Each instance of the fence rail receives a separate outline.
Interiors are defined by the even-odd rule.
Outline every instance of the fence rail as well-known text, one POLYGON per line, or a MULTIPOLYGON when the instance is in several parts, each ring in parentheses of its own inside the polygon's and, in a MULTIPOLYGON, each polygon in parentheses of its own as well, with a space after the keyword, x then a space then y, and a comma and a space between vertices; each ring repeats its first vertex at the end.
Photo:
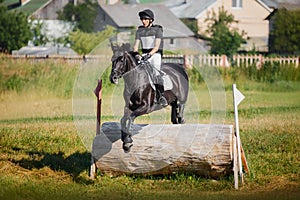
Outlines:
MULTIPOLYGON (((208 54, 202 55, 187 55, 177 54, 175 55, 164 55, 162 60, 165 63, 169 62, 181 64, 188 68, 192 68, 195 65, 206 66, 229 67, 231 66, 231 64, 226 56, 227 55, 212 55, 208 54)), ((234 55, 232 60, 238 67, 242 65, 247 66, 245 67, 251 66, 255 64, 258 69, 266 62, 277 62, 280 64, 289 64, 293 65, 297 68, 299 66, 300 56, 293 56, 285 57, 281 56, 275 57, 267 57, 260 54, 258 55, 234 55)), ((54 60, 58 61, 62 61, 70 63, 76 63, 89 61, 93 61, 97 62, 97 61, 102 59, 106 59, 110 60, 111 58, 107 55, 98 55, 74 56, 52 55, 10 55, 9 57, 13 59, 23 59, 35 61, 54 60)))

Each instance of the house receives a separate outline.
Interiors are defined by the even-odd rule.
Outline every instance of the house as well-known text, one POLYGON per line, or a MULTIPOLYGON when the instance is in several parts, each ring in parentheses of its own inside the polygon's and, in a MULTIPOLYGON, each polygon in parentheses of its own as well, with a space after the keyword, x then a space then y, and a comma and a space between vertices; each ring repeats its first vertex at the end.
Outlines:
POLYGON ((268 6, 273 8, 273 11, 265 19, 270 21, 269 26, 271 31, 272 28, 272 19, 273 15, 277 12, 278 9, 295 10, 300 9, 300 1, 298 0, 264 0, 268 6))
MULTIPOLYGON (((44 19, 53 20, 57 19, 58 15, 57 12, 63 9, 70 1, 71 0, 51 0, 49 1, 48 1, 31 14, 31 17, 37 19, 44 19)), ((30 5, 30 1, 28 4, 30 5)))
POLYGON ((269 33, 272 29, 273 25, 273 18, 274 14, 279 10, 277 9, 282 9, 293 10, 300 9, 300 1, 298 0, 283 0, 285 1, 279 0, 264 0, 268 6, 273 8, 274 9, 266 18, 269 22, 269 33))
POLYGON ((185 52, 193 52, 204 53, 208 50, 196 40, 194 36, 195 34, 182 22, 165 6, 162 4, 124 4, 118 3, 111 5, 104 3, 99 3, 99 13, 96 19, 96 30, 102 30, 107 25, 113 26, 122 33, 124 40, 132 44, 134 39, 134 32, 138 26, 142 25, 138 16, 138 12, 145 9, 151 9, 155 15, 155 19, 154 23, 162 25, 164 30, 164 50, 177 51, 181 50, 185 52))
POLYGON ((74 0, 38 0, 40 1, 34 0, 10 0, 8 1, 4 1, 3 4, 4 5, 8 7, 8 9, 13 10, 20 11, 28 14, 30 19, 31 18, 38 19, 43 19, 52 20, 57 19, 57 11, 62 10, 64 6, 70 2, 74 2, 74 0))
MULTIPOLYGON (((120 0, 98 0, 99 6, 99 11, 95 25, 95 31, 100 31, 104 29, 106 25, 110 25, 122 32, 117 36, 123 35, 123 40, 125 34, 129 38, 133 38, 134 34, 133 32, 141 23, 138 17, 138 12, 144 9, 149 8, 153 10, 156 16, 155 23, 162 25, 164 28, 164 49, 172 51, 184 50, 184 51, 204 53, 208 51, 194 38, 194 33, 171 12, 168 8, 161 4, 138 4, 140 1, 128 1, 132 4, 122 4, 120 0)), ((55 21, 47 23, 46 21, 57 19, 57 11, 61 10, 66 4, 70 2, 75 4, 84 1, 82 0, 42 0, 38 1, 34 0, 9 0, 9 7, 29 14, 30 18, 42 20, 46 23, 49 30, 50 25, 56 23, 55 21)))
POLYGON ((254 48, 259 51, 268 51, 268 33, 269 35, 268 21, 264 19, 272 12, 272 8, 271 8, 261 0, 170 0, 165 2, 165 5, 178 17, 182 19, 195 20, 197 21, 198 29, 198 34, 206 36, 207 24, 205 21, 212 12, 218 13, 219 8, 224 7, 225 10, 234 15, 235 20, 237 20, 236 28, 240 31, 245 31, 247 38, 247 44, 243 45, 242 50, 251 50, 254 48))
POLYGON ((42 24, 41 33, 46 36, 49 41, 45 45, 44 47, 32 47, 34 42, 30 41, 28 42, 29 47, 26 47, 26 51, 24 49, 14 52, 14 53, 18 52, 20 54, 25 52, 28 54, 36 54, 38 50, 42 53, 51 53, 55 52, 61 54, 69 54, 74 52, 69 52, 67 47, 62 48, 63 45, 58 42, 61 38, 65 37, 73 30, 74 26, 72 23, 59 20, 57 20, 58 15, 57 14, 58 11, 63 9, 64 6, 70 2, 75 2, 72 0, 38 0, 40 1, 34 0, 11 0, 7 1, 3 1, 3 5, 7 6, 9 10, 13 10, 22 12, 26 13, 29 17, 29 19, 32 23, 32 28, 38 24, 42 24), (33 50, 30 50, 30 45, 33 50))
POLYGON ((67 47, 63 47, 55 46, 57 47, 51 46, 46 47, 44 46, 26 46, 24 47, 20 48, 22 49, 12 51, 12 55, 15 56, 36 56, 45 57, 53 55, 54 55, 73 56, 78 55, 75 51, 67 47))

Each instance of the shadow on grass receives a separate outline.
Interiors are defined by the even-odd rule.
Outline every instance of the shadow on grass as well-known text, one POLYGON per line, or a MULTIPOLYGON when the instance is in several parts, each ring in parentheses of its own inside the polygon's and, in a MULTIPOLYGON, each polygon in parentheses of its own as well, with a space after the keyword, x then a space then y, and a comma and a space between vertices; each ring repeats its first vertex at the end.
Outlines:
POLYGON ((52 170, 57 172, 62 171, 67 173, 72 176, 75 182, 83 182, 87 184, 91 181, 80 176, 79 176, 82 172, 86 171, 88 172, 90 165, 91 154, 88 152, 76 152, 68 156, 67 156, 62 152, 55 153, 37 152, 27 152, 29 159, 13 160, 14 163, 24 168, 29 170, 36 169, 41 169, 48 166, 52 170))

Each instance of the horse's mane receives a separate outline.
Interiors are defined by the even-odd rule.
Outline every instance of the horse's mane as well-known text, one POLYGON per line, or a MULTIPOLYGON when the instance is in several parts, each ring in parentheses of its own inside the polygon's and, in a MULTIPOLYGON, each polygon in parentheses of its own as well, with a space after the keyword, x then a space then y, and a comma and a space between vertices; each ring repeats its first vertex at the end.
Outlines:
POLYGON ((138 65, 138 62, 136 58, 137 55, 140 55, 139 52, 129 51, 128 53, 132 58, 136 65, 138 65))
POLYGON ((130 51, 128 52, 132 57, 136 57, 134 56, 139 55, 139 52, 130 51))

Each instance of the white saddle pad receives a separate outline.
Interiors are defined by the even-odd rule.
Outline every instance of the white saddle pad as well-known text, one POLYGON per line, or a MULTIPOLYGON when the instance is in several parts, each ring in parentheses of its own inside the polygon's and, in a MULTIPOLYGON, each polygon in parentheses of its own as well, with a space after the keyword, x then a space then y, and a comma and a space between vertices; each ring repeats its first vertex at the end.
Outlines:
POLYGON ((166 74, 162 77, 164 81, 164 90, 166 91, 167 90, 171 90, 173 88, 173 84, 169 76, 170 75, 166 75, 166 74))
MULTIPOLYGON (((171 90, 173 88, 173 84, 169 76, 170 75, 164 74, 162 77, 164 84, 164 88, 165 92, 167 90, 171 90)), ((153 89, 156 90, 155 86, 152 80, 151 79, 149 75, 150 84, 153 89)))

